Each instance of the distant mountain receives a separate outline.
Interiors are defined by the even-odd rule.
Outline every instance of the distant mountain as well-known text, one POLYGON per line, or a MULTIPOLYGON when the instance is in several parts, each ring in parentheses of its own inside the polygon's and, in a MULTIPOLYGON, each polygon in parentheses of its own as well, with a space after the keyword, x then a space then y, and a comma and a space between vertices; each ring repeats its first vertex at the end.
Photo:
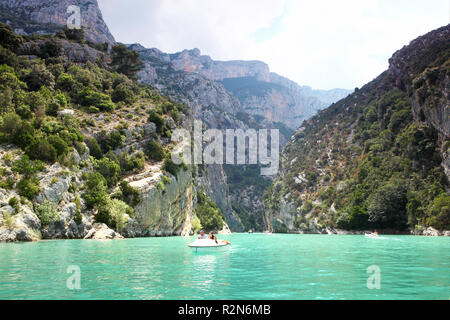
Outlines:
POLYGON ((408 230, 418 234, 431 227, 441 230, 450 230, 450 77, 450 24, 418 38, 394 54, 390 61, 390 69, 359 90, 329 107, 304 123, 285 146, 282 155, 282 172, 266 193, 265 202, 266 219, 275 231, 283 232, 336 233, 335 229, 356 230, 384 229, 393 232, 404 232, 408 230))
POLYGON ((260 116, 272 122, 279 122, 295 130, 305 120, 311 117, 318 111, 347 96, 352 91, 343 89, 323 90, 313 90, 309 87, 303 87, 292 81, 275 73, 270 72, 269 67, 266 63, 259 61, 215 61, 211 57, 201 54, 200 49, 186 50, 172 54, 167 54, 155 49, 150 49, 160 59, 171 64, 174 70, 199 74, 211 80, 221 82, 227 90, 238 98, 244 110, 250 114, 260 116))
POLYGON ((328 106, 335 102, 336 102, 344 98, 353 92, 352 90, 342 89, 321 90, 313 89, 310 87, 306 86, 302 86, 301 89, 300 89, 304 96, 311 96, 316 98, 324 104, 328 106))
POLYGON ((2 0, 0 3, 0 22, 8 24, 19 34, 53 34, 61 29, 67 22, 70 15, 67 11, 68 7, 72 5, 80 7, 81 25, 85 31, 86 39, 95 43, 114 43, 115 41, 103 19, 98 5, 97 0, 2 0))

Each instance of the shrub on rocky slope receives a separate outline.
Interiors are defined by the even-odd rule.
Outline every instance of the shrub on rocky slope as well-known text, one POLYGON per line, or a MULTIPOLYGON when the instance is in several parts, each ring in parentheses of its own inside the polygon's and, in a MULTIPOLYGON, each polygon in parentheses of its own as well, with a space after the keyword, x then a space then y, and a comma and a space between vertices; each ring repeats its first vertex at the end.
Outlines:
MULTIPOLYGON (((165 170, 160 153, 167 154, 173 147, 170 140, 171 131, 182 124, 187 109, 182 105, 162 96, 147 86, 138 84, 133 78, 137 70, 138 59, 136 54, 116 50, 112 60, 92 46, 50 36, 28 37, 24 38, 13 33, 8 26, 0 24, 0 151, 2 155, 0 185, 1 201, 0 240, 30 240, 42 238, 83 238, 92 230, 94 222, 102 222, 117 230, 122 230, 133 216, 133 208, 140 203, 139 192, 126 181, 141 173, 150 166, 157 171, 165 170), (85 56, 72 60, 73 47, 83 47, 85 56), (159 146, 158 150, 146 148, 150 144, 159 146), (103 57, 92 62, 91 56, 103 57), (158 124, 151 122, 153 118, 158 118, 158 124), (127 70, 128 76, 117 71, 127 70), (127 69, 127 63, 135 68, 127 69), (108 66, 107 61, 114 62, 108 66)), ((177 170, 165 166, 173 175, 177 176, 177 170)))

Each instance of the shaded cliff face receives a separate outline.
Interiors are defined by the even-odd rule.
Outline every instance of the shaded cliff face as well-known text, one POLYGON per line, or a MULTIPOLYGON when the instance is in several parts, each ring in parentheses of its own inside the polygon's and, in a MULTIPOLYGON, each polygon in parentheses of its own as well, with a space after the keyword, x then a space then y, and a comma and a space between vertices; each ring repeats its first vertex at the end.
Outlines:
POLYGON ((243 78, 226 78, 221 81, 227 90, 231 92, 238 97, 245 111, 250 114, 262 117, 270 121, 283 123, 290 128, 296 128, 305 120, 312 116, 319 110, 326 105, 313 97, 303 96, 299 90, 292 90, 282 85, 274 83, 261 81, 251 77, 245 77, 243 78))
POLYGON ((447 207, 450 202, 448 160, 449 150, 448 121, 450 117, 448 80, 450 60, 450 26, 446 26, 419 38, 395 54, 390 61, 390 68, 376 79, 346 98, 334 104, 303 124, 285 147, 282 154, 282 172, 266 193, 265 206, 272 229, 283 232, 295 231, 320 233, 334 232, 334 228, 352 230, 388 229, 393 232, 411 230, 420 234, 427 226, 445 230, 450 228, 450 213, 447 207))
POLYGON ((1 14, 0 21, 9 24, 17 33, 34 34, 32 33, 49 34, 54 33, 67 23, 67 19, 72 15, 67 12, 68 7, 72 5, 80 7, 81 21, 81 25, 85 30, 86 39, 96 43, 114 43, 115 41, 103 19, 96 0, 5 0, 0 3, 1 14))

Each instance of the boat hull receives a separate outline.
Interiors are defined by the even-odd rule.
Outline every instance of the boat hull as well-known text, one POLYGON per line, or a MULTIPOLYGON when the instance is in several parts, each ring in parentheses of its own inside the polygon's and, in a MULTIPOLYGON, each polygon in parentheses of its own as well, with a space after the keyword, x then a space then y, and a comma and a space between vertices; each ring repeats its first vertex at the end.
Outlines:
POLYGON ((193 251, 198 252, 215 252, 228 250, 230 247, 230 243, 227 241, 222 241, 218 243, 213 242, 215 241, 207 240, 197 240, 193 243, 188 245, 193 251))
POLYGON ((227 251, 230 247, 230 245, 223 245, 223 246, 205 247, 190 246, 191 250, 195 252, 209 252, 207 253, 220 252, 227 251))

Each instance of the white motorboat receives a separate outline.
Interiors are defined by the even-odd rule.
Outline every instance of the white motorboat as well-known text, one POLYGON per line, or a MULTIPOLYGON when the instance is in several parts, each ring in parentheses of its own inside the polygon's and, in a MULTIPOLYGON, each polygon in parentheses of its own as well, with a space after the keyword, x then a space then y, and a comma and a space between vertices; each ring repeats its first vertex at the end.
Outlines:
POLYGON ((207 239, 197 239, 192 243, 187 246, 197 251, 208 251, 212 252, 213 251, 217 251, 227 249, 230 247, 230 242, 225 240, 218 240, 217 242, 213 240, 207 239))

